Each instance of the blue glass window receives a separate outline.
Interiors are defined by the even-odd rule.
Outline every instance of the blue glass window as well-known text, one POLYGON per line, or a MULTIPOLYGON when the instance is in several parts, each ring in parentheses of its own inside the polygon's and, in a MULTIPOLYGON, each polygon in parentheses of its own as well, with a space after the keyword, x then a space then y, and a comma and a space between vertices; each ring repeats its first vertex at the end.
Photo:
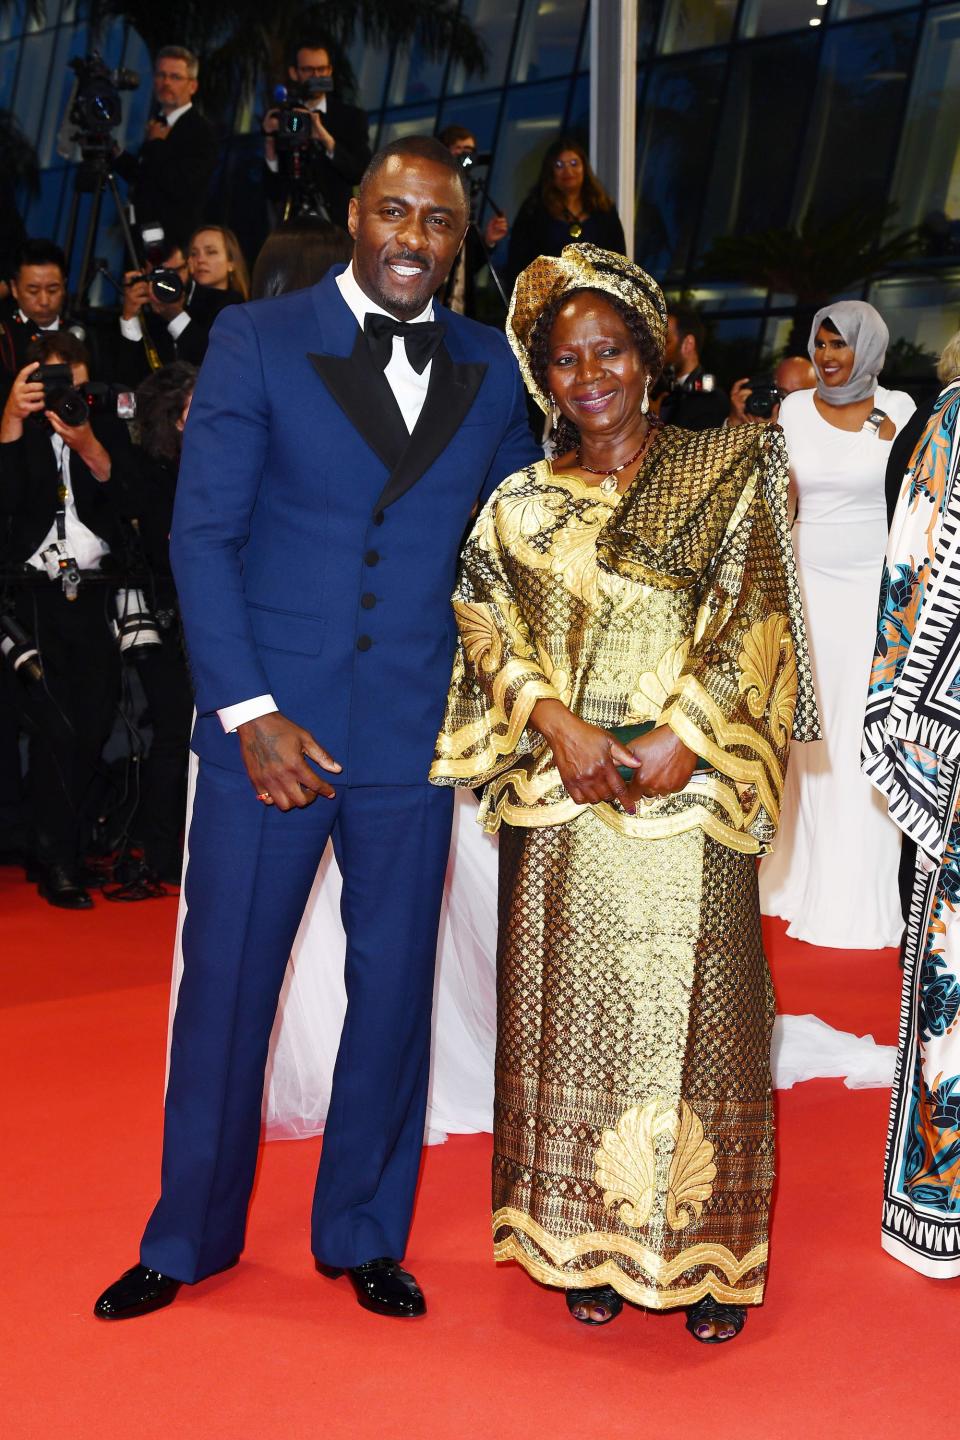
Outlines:
POLYGON ((692 252, 703 201, 718 116, 725 61, 721 53, 656 67, 641 114, 637 154, 637 209, 634 256, 659 279, 684 271, 692 252))

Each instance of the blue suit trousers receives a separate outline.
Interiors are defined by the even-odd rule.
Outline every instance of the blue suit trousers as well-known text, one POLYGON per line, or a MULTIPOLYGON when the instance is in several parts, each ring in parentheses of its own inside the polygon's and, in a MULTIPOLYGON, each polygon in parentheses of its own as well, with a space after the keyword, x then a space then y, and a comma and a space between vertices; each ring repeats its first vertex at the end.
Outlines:
POLYGON ((343 1268, 385 1255, 400 1259, 405 1251, 420 1163, 426 1104, 436 943, 452 816, 452 791, 424 785, 341 787, 333 800, 320 798, 306 809, 285 812, 257 803, 246 775, 203 761, 200 766, 189 840, 183 975, 175 1017, 165 1115, 161 1194, 142 1239, 141 1263, 190 1283, 221 1268, 243 1249, 247 1210, 257 1162, 266 1058, 285 968, 324 848, 331 837, 343 879, 347 1003, 313 1204, 311 1249, 320 1261, 343 1268))

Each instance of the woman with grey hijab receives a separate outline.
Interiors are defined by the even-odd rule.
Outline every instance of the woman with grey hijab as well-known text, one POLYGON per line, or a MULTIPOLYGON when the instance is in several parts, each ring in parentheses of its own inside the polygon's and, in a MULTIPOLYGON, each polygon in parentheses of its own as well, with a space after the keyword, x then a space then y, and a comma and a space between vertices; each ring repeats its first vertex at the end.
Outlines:
POLYGON ((883 801, 860 772, 859 759, 864 707, 875 637, 877 594, 887 537, 884 479, 891 443, 916 406, 908 395, 878 385, 889 339, 887 327, 875 308, 862 301, 839 301, 820 310, 813 319, 808 350, 817 374, 817 388, 787 395, 779 417, 786 438, 797 508, 793 537, 807 621, 814 677, 824 735, 822 741, 795 749, 788 772, 778 842, 759 872, 763 912, 787 919, 789 936, 826 947, 868 949, 899 945, 903 926, 897 883, 900 838, 883 801))

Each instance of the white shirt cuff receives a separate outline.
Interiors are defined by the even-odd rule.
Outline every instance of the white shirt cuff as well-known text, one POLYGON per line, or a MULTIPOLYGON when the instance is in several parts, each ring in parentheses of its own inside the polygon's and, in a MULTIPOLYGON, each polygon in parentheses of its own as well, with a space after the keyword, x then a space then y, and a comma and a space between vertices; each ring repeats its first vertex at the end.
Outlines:
POLYGON ((278 708, 272 695, 266 694, 218 710, 217 714, 226 733, 234 733, 240 725, 270 713, 278 712, 278 708))
POLYGON ((168 321, 167 328, 169 333, 175 341, 189 324, 191 319, 190 315, 185 310, 168 321))
POLYGON ((139 316, 134 316, 130 318, 120 318, 120 324, 121 332, 124 338, 130 341, 140 342, 143 338, 143 333, 141 323, 139 316))
POLYGON ((273 158, 265 157, 265 163, 270 171, 275 174, 279 172, 279 161, 275 155, 273 158))

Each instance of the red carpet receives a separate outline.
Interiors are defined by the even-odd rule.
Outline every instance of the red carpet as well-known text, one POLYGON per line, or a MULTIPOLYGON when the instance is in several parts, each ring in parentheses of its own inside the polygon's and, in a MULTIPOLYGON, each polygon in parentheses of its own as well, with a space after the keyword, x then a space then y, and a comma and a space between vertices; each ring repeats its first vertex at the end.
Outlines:
MULTIPOLYGON (((113 1327, 94 1321, 89 1310, 99 1290, 136 1258, 136 1242, 157 1185, 168 976, 176 901, 104 905, 85 915, 57 914, 8 871, 0 871, 4 1003, 0 1041, 5 1073, 1 1424, 9 1440, 161 1440, 341 1440, 472 1440, 476 1437, 656 1437, 817 1440, 821 1437, 898 1437, 915 1422, 920 1376, 948 1385, 960 1284, 929 1282, 882 1255, 877 1238, 887 1092, 847 1092, 839 1082, 809 1083, 779 1097, 779 1177, 768 1300, 733 1346, 697 1347, 677 1315, 649 1316, 629 1309, 607 1330, 588 1330, 569 1321, 559 1295, 534 1285, 518 1270, 493 1267, 488 1230, 489 1137, 460 1138, 427 1152, 409 1260, 428 1292, 430 1314, 424 1322, 395 1323, 360 1312, 345 1281, 330 1283, 314 1274, 308 1250, 308 1210, 319 1142, 277 1142, 265 1147, 243 1263, 235 1270, 182 1293, 171 1310, 113 1327)), ((899 974, 893 953, 820 951, 786 941, 775 925, 768 934, 782 1007, 890 1041, 895 1037, 899 974)))

